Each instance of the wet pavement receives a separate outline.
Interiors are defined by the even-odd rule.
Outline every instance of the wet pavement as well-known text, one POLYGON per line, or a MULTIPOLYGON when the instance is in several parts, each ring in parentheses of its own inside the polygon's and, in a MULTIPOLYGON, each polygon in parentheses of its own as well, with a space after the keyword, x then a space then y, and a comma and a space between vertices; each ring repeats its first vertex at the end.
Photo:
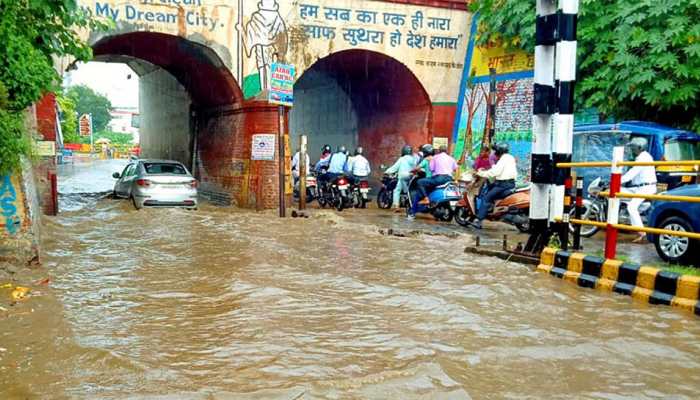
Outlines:
POLYGON ((62 213, 44 221, 44 267, 16 277, 30 283, 33 290, 28 299, 11 306, 5 301, 6 293, 0 291, 0 399, 79 399, 469 399, 695 399, 700 388, 700 326, 696 317, 668 308, 639 303, 627 297, 581 288, 499 259, 463 254, 462 249, 474 239, 461 228, 421 221, 411 224, 402 217, 381 211, 349 210, 340 214, 312 209, 310 219, 278 219, 273 211, 261 213, 204 205, 197 211, 165 209, 134 210, 128 202, 71 192, 109 192, 116 161, 74 168, 60 186, 62 213), (424 229, 439 235, 385 236, 378 231, 389 228, 424 229), (89 180, 90 190, 76 190, 89 180), (49 286, 37 282, 49 275, 49 286))

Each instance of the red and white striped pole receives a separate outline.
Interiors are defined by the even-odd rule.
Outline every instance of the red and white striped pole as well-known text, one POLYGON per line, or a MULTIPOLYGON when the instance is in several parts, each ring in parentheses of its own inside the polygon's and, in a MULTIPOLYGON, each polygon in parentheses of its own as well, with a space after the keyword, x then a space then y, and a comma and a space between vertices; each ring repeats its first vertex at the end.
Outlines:
POLYGON ((621 189, 621 181, 623 168, 617 165, 624 160, 624 147, 618 146, 613 149, 611 173, 608 206, 608 214, 606 231, 605 254, 605 259, 615 259, 616 253, 618 230, 613 225, 618 224, 619 220, 620 199, 617 196, 621 189))

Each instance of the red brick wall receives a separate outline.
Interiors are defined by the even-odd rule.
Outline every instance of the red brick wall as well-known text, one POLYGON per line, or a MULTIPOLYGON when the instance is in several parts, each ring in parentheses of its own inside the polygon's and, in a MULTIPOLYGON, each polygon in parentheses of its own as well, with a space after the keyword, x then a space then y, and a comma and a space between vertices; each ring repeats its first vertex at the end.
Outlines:
POLYGON ((198 157, 197 174, 202 184, 201 191, 205 193, 212 192, 224 197, 229 196, 231 203, 241 207, 258 208, 276 208, 278 204, 278 165, 279 153, 274 161, 250 161, 252 134, 276 133, 278 129, 278 107, 262 102, 253 101, 244 103, 243 107, 198 116, 198 157))
POLYGON ((453 131, 457 109, 457 105, 436 105, 432 105, 433 111, 432 117, 430 123, 430 131, 432 137, 444 137, 449 138, 450 145, 453 145, 452 140, 453 131))
POLYGON ((51 93, 47 93, 40 101, 36 103, 36 109, 37 127, 38 131, 44 138, 44 140, 51 141, 56 141, 56 128, 57 130, 56 121, 56 109, 55 94, 51 93))
POLYGON ((430 116, 430 105, 424 105, 404 109, 398 112, 373 115, 367 123, 360 127, 359 136, 359 143, 365 149, 366 155, 372 166, 374 171, 380 175, 379 164, 391 165, 399 157, 402 146, 408 144, 414 147, 431 142, 428 123, 430 116))

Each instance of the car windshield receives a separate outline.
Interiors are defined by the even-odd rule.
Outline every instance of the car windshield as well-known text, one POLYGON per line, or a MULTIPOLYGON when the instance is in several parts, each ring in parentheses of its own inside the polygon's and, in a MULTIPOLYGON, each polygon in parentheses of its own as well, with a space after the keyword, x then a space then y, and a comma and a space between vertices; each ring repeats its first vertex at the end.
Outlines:
POLYGON ((147 174, 164 174, 183 175, 187 175, 187 171, 183 166, 179 164, 169 163, 144 163, 144 168, 147 174))
POLYGON ((700 155, 700 141, 671 139, 665 142, 664 149, 664 158, 669 161, 692 160, 697 160, 700 155))

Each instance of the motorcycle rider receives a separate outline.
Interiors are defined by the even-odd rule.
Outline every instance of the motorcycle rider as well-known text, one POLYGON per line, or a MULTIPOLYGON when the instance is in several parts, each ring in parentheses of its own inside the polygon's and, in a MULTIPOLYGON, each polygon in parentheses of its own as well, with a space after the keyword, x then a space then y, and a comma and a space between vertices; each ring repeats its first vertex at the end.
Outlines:
POLYGON ((346 166, 347 170, 346 171, 353 184, 358 182, 363 179, 367 179, 371 172, 370 164, 368 160, 363 156, 363 148, 359 145, 354 152, 354 156, 349 158, 346 166))
MULTIPOLYGON (((657 180, 655 167, 651 166, 634 166, 623 175, 621 179, 622 184, 629 184, 621 190, 624 192, 639 194, 655 194, 657 190, 657 180)), ((654 162, 653 157, 646 151, 647 147, 647 140, 641 137, 634 137, 628 145, 637 162, 654 162)), ((644 227, 639 211, 639 206, 643 203, 644 199, 634 198, 629 201, 627 205, 631 225, 638 227, 644 227)), ((637 232, 638 237, 633 242, 638 243, 644 241, 647 235, 642 232, 637 232)))
POLYGON ((433 175, 429 178, 425 178, 418 181, 417 186, 422 199, 417 203, 421 205, 429 205, 430 201, 427 195, 436 187, 442 185, 451 181, 454 173, 458 168, 456 160, 447 153, 447 146, 441 146, 438 151, 438 154, 432 157, 430 161, 430 169, 433 175))
MULTIPOLYGON (((293 178, 295 183, 299 180, 300 174, 300 151, 297 151, 294 155, 292 159, 292 166, 291 164, 293 178)), ((310 158, 307 152, 306 157, 305 170, 305 175, 308 175, 310 170, 310 158)))
POLYGON ((319 160, 315 165, 314 170, 318 173, 322 173, 324 168, 327 169, 330 161, 332 150, 330 145, 324 145, 322 149, 322 153, 319 160))
POLYGON ((342 145, 337 147, 337 151, 330 156, 328 164, 328 169, 327 173, 323 175, 323 181, 327 182, 331 181, 335 179, 340 175, 344 174, 345 172, 348 157, 347 156, 347 151, 345 146, 342 145))
MULTIPOLYGON (((434 155, 434 147, 430 144, 426 144, 421 147, 419 152, 422 154, 422 158, 418 165, 414 170, 415 174, 420 177, 416 182, 416 187, 424 179, 428 179, 432 178, 432 172, 430 168, 430 163, 434 155)), ((408 213, 408 218, 414 220, 421 194, 418 190, 412 199, 411 206, 408 213)))
POLYGON ((478 229, 482 229, 482 222, 487 216, 491 207, 495 201, 506 197, 515 187, 515 182, 517 178, 517 164, 515 159, 509 152, 509 147, 507 143, 497 143, 494 147, 495 152, 498 162, 490 169, 486 170, 482 169, 477 172, 478 176, 489 179, 495 179, 495 181, 489 188, 484 196, 481 206, 477 209, 477 221, 473 222, 474 227, 478 229))
POLYGON ((405 145, 402 149, 400 158, 390 167, 384 172, 387 174, 392 174, 396 173, 398 181, 393 193, 393 199, 392 204, 395 212, 400 212, 400 199, 401 193, 408 190, 408 182, 411 177, 411 171, 416 167, 416 161, 412 153, 412 147, 409 145, 405 145))

